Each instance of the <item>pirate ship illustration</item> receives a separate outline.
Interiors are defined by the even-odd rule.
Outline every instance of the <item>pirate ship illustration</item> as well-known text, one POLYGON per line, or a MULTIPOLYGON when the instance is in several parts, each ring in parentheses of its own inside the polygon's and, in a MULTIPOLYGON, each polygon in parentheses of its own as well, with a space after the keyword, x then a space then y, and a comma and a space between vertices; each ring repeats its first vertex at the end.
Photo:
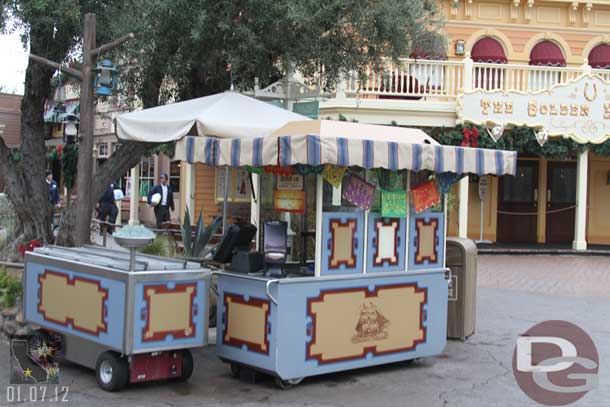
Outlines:
POLYGON ((360 313, 356 328, 356 333, 352 338, 352 343, 374 340, 380 340, 388 337, 387 329, 390 324, 389 320, 381 314, 377 308, 371 301, 367 303, 363 303, 360 309, 360 313))

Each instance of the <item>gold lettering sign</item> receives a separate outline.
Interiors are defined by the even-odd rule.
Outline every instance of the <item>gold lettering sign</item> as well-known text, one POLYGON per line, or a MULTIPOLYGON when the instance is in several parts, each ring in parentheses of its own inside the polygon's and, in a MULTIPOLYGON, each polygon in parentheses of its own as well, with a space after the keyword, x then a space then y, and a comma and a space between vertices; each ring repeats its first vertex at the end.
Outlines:
POLYGON ((511 82, 501 78, 497 89, 493 90, 477 89, 466 91, 458 97, 457 104, 458 123, 466 122, 488 127, 498 124, 510 127, 523 126, 546 129, 549 136, 571 138, 579 143, 602 143, 610 138, 610 81, 597 74, 584 74, 574 79, 554 84, 550 83, 535 90, 520 89, 510 90, 511 82))

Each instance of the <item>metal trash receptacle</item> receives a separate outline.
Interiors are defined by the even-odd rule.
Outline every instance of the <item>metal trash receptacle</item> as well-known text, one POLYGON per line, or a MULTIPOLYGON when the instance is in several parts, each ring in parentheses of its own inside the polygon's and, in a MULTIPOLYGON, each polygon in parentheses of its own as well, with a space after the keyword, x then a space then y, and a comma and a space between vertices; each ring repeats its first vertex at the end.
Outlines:
POLYGON ((446 247, 446 265, 451 271, 452 275, 449 290, 447 328, 447 337, 464 340, 475 333, 476 302, 477 251, 474 241, 469 239, 448 237, 446 247))

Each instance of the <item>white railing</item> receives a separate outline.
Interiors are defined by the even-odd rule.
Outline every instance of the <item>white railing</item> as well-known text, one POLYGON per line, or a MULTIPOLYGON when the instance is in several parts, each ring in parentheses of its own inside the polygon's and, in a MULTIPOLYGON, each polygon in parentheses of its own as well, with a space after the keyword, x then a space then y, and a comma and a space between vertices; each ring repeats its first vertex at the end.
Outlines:
POLYGON ((605 80, 609 82, 610 82, 610 69, 592 69, 592 73, 595 74, 599 75, 605 80))
MULTIPOLYGON (((588 70, 582 67, 561 67, 508 64, 474 63, 471 59, 467 58, 461 61, 450 61, 411 59, 401 59, 398 64, 388 64, 383 72, 377 72, 370 69, 365 72, 364 78, 360 78, 356 73, 349 75, 338 87, 336 97, 375 99, 432 100, 454 100, 463 89, 514 90, 525 92, 547 89, 554 85, 574 79, 588 70)), ((610 81, 610 69, 592 69, 592 73, 601 75, 605 80, 610 81)))
POLYGON ((367 70, 364 81, 360 81, 358 75, 354 73, 347 80, 345 86, 346 96, 374 95, 380 98, 394 98, 417 99, 425 97, 451 98, 457 96, 457 91, 463 87, 463 63, 459 61, 438 61, 417 59, 401 59, 399 64, 389 64, 383 73, 367 70))
POLYGON ((488 90, 513 90, 525 92, 528 91, 536 91, 547 89, 556 84, 568 81, 577 78, 584 71, 579 67, 558 67, 505 64, 473 63, 472 80, 472 89, 480 88, 488 90))

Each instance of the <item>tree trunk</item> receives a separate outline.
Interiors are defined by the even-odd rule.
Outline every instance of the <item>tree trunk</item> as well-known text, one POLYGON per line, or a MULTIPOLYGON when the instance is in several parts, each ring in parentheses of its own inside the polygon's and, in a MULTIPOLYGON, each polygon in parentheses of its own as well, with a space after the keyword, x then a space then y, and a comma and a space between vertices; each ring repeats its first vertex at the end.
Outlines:
MULTIPOLYGON (((54 70, 38 64, 30 62, 26 71, 24 94, 21 106, 21 138, 19 150, 11 151, 0 137, 0 170, 5 174, 7 185, 7 193, 16 213, 20 227, 19 233, 4 253, 4 257, 8 257, 8 251, 16 248, 18 244, 36 239, 46 243, 52 242, 51 220, 45 179, 46 159, 45 134, 43 118, 45 102, 51 92, 50 80, 54 70)), ((54 39, 53 33, 32 26, 30 32, 30 44, 31 52, 52 59, 63 59, 69 48, 69 44, 54 39)))

